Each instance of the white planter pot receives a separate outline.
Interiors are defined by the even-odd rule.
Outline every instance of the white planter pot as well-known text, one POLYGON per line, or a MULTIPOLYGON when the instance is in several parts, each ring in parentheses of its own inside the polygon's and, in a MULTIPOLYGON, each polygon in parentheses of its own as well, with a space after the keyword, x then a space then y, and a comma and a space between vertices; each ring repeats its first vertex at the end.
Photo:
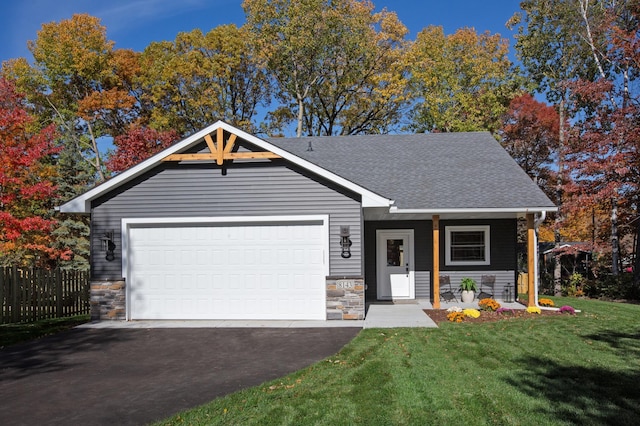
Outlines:
POLYGON ((461 294, 461 299, 463 303, 469 303, 473 302, 474 296, 474 291, 465 291, 463 290, 461 294))

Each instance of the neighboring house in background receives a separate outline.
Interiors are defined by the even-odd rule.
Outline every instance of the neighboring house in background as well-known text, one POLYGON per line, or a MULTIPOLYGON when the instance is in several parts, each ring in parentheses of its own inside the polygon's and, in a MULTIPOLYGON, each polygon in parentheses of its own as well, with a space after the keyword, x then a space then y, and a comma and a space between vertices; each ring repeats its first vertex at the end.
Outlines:
POLYGON ((541 278, 546 278, 549 280, 548 285, 553 287, 553 270, 557 259, 560 259, 561 265, 561 276, 563 280, 568 280, 573 274, 578 273, 587 279, 590 275, 590 271, 593 261, 591 248, 592 244, 588 242, 561 242, 557 244, 554 242, 545 242, 539 244, 539 251, 541 254, 541 278))
POLYGON ((528 218, 530 264, 535 261, 534 216, 557 209, 491 135, 487 132, 261 139, 219 121, 59 207, 63 213, 91 214, 91 302, 93 319, 364 319, 365 301, 425 298, 439 306, 440 275, 448 274, 455 288, 463 276, 495 275, 495 293, 498 299, 506 285, 515 287, 517 278, 516 239, 516 218, 528 218))

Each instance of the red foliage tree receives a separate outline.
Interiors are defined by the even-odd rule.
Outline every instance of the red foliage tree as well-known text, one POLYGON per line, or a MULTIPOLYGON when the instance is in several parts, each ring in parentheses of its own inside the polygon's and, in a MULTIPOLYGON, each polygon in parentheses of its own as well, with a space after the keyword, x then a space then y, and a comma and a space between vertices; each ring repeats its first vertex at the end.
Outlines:
POLYGON ((555 108, 536 100, 530 94, 526 93, 513 99, 510 103, 508 112, 504 115, 500 135, 504 147, 530 177, 535 180, 542 189, 550 195, 554 192, 555 182, 551 182, 554 157, 559 147, 559 117, 555 108))
POLYGON ((131 128, 128 132, 115 138, 114 143, 116 149, 107 162, 107 168, 112 172, 120 172, 139 163, 173 144, 180 136, 174 131, 159 131, 149 128, 131 128))
MULTIPOLYGON (((582 209, 590 205, 607 205, 610 209, 611 271, 615 274, 619 273, 623 255, 621 249, 618 223, 629 222, 630 216, 637 216, 640 199, 640 96, 637 83, 640 79, 640 2, 621 2, 617 5, 613 3, 601 11, 604 17, 594 29, 606 42, 606 49, 593 49, 600 76, 596 81, 575 80, 567 85, 573 94, 572 109, 574 120, 567 164, 576 184, 567 188, 573 195, 569 203, 573 209, 582 209), (626 215, 626 219, 619 221, 626 215)), ((636 255, 636 282, 640 281, 638 259, 636 255)))
POLYGON ((0 79, 0 264, 46 265, 50 260, 69 256, 68 250, 57 250, 52 248, 52 238, 50 233, 56 221, 52 217, 52 208, 56 198, 56 189, 51 180, 55 175, 55 168, 51 160, 58 151, 54 144, 55 132, 53 125, 39 131, 35 131, 34 121, 24 108, 24 98, 17 93, 13 84, 4 79, 0 79))

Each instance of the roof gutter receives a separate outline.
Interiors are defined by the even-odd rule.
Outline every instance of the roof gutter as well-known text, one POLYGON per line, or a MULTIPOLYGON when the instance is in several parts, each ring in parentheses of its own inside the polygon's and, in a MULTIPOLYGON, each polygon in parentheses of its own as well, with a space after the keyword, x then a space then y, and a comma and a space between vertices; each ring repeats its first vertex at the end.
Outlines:
POLYGON ((536 207, 514 208, 455 208, 433 209, 401 209, 396 206, 391 206, 389 210, 390 213, 399 214, 449 214, 472 213, 538 213, 542 215, 542 221, 546 216, 546 212, 555 212, 559 209, 556 207, 536 207))

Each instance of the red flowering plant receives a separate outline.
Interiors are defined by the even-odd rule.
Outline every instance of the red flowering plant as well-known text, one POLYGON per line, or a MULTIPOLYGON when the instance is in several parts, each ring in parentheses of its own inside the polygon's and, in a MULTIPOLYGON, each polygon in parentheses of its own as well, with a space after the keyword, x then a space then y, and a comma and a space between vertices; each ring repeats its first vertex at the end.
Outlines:
POLYGON ((559 310, 560 313, 567 313, 571 315, 573 315, 575 314, 575 310, 573 307, 566 305, 563 306, 559 308, 559 310))

